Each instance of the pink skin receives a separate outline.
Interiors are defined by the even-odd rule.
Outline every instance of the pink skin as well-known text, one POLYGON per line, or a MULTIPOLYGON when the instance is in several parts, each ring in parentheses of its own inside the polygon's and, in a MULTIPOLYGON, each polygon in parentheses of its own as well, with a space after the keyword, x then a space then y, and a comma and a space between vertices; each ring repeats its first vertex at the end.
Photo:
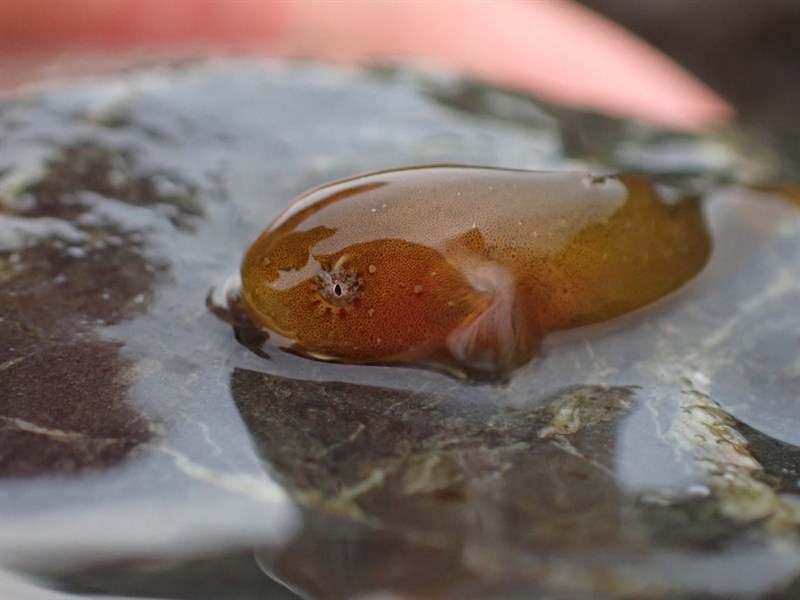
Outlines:
POLYGON ((46 76, 45 66, 65 62, 74 74, 132 62, 131 50, 170 56, 242 51, 267 55, 311 57, 322 60, 364 63, 389 59, 437 65, 573 106, 646 120, 668 128, 699 129, 716 126, 732 117, 731 107, 688 73, 626 31, 569 0, 415 2, 396 0, 373 2, 355 0, 286 2, 211 0, 62 0, 44 3, 33 0, 1 0, 0 5, 0 90, 46 76))

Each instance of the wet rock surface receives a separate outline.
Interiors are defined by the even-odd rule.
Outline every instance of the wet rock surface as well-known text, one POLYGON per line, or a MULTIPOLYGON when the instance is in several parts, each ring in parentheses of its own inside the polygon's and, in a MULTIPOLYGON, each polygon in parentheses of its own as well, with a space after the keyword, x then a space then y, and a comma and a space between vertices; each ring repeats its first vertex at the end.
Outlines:
POLYGON ((6 99, 0 109, 0 458, 3 568, 71 593, 171 598, 351 598, 385 591, 401 598, 792 598, 800 580, 800 356, 800 210, 745 183, 786 181, 798 168, 773 149, 740 154, 737 133, 698 138, 544 106, 517 95, 441 76, 243 62, 136 70, 110 78, 64 84, 6 99), (667 300, 615 322, 549 336, 542 358, 520 370, 507 385, 465 383, 434 372, 400 368, 346 366, 309 361, 267 346, 266 357, 250 352, 206 306, 208 293, 223 288, 250 241, 296 194, 337 177, 380 168, 447 162, 536 169, 644 170, 664 184, 701 190, 715 243, 712 261, 696 281, 667 300))

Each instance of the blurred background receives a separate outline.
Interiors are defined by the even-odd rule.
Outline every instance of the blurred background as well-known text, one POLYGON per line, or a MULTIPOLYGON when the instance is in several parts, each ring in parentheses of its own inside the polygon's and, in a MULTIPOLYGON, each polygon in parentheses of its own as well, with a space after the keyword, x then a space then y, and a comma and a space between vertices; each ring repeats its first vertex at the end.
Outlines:
POLYGON ((258 0, 3 0, 0 4, 0 89, 8 90, 21 83, 66 74, 81 74, 164 57, 194 57, 217 53, 257 52, 265 55, 362 62, 406 60, 450 68, 516 88, 550 100, 682 128, 700 128, 726 121, 732 112, 723 97, 745 118, 773 125, 796 124, 800 82, 800 3, 796 0, 519 0, 418 2, 397 0, 366 2, 361 0, 281 2, 258 0), (696 80, 626 32, 626 28, 683 66, 696 80))
POLYGON ((652 0, 644 2, 637 0, 582 0, 582 4, 628 29, 668 55, 732 103, 745 118, 768 122, 785 122, 800 126, 800 3, 796 0, 766 0, 759 2, 744 0, 652 0))

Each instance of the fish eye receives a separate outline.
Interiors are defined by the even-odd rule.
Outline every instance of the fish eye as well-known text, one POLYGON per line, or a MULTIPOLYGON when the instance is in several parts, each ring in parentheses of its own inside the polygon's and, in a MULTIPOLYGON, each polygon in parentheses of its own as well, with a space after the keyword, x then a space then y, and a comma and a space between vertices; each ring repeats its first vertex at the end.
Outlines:
POLYGON ((320 295, 325 301, 335 306, 342 306, 350 304, 361 295, 362 285, 362 281, 356 272, 348 269, 337 267, 332 268, 334 269, 320 271, 317 278, 317 288, 320 295))

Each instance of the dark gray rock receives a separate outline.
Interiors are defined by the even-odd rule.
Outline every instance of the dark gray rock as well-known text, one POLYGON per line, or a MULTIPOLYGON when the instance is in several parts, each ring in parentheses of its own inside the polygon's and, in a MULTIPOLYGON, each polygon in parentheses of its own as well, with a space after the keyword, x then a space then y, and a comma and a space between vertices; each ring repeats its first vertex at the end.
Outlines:
POLYGON ((308 597, 336 599, 382 591, 408 598, 790 598, 800 576, 799 460, 800 212, 775 196, 743 186, 744 182, 774 183, 794 168, 771 149, 739 155, 734 132, 699 138, 538 104, 527 98, 460 80, 399 70, 363 71, 242 61, 209 65, 157 67, 20 94, 0 105, 0 425, 3 566, 76 592, 178 598, 289 598, 277 581, 308 597), (232 329, 205 306, 226 284, 250 240, 297 194, 312 186, 356 172, 437 161, 528 168, 642 169, 662 183, 701 190, 714 236, 714 258, 695 282, 663 302, 608 324, 551 335, 540 359, 520 369, 506 385, 466 383, 426 370, 327 364, 302 359, 268 346, 261 356, 236 341, 232 329))

